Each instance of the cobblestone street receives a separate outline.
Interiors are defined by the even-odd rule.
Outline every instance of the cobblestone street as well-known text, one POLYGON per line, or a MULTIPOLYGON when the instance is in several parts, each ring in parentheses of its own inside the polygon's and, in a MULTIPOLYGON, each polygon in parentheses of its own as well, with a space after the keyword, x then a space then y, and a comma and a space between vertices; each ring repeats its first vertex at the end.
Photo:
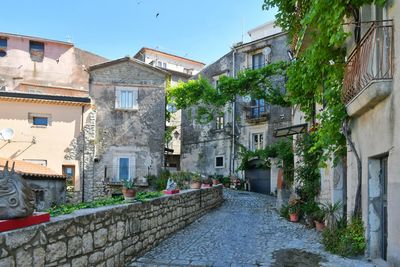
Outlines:
POLYGON ((128 266, 235 266, 350 266, 374 266, 364 260, 347 259, 324 252, 323 247, 319 242, 320 236, 314 229, 310 230, 298 223, 291 223, 281 218, 275 210, 275 198, 254 193, 224 190, 225 203, 221 207, 207 214, 189 226, 175 234, 128 266))

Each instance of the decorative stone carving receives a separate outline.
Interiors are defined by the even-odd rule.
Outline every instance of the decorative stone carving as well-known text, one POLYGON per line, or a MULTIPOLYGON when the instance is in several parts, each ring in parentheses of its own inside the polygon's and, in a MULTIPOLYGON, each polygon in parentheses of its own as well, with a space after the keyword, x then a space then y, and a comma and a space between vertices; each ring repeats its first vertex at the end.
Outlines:
POLYGON ((0 218, 1 220, 17 218, 26 217, 32 214, 34 210, 34 198, 33 191, 24 179, 18 174, 14 172, 15 162, 13 163, 11 171, 9 171, 8 166, 8 162, 7 160, 3 171, 0 171, 0 218))
POLYGON ((166 190, 173 191, 171 190, 175 190, 177 185, 176 184, 170 177, 167 182, 166 190))

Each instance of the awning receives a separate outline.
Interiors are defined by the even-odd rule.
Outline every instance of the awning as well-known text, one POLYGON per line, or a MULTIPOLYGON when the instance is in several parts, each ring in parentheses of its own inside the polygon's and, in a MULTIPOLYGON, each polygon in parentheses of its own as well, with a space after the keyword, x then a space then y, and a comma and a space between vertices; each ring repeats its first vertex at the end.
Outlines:
POLYGON ((307 131, 308 124, 306 123, 302 124, 293 125, 288 127, 278 128, 274 130, 273 135, 275 137, 283 137, 290 136, 303 133, 306 133, 307 131))

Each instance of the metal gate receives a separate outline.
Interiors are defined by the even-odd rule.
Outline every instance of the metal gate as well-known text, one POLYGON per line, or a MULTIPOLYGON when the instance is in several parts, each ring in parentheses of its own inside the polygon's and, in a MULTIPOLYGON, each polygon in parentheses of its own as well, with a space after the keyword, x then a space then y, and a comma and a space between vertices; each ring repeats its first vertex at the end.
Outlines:
POLYGON ((265 194, 270 194, 271 192, 271 186, 270 169, 267 169, 260 167, 260 160, 256 160, 251 163, 251 168, 247 170, 246 169, 245 175, 250 184, 250 189, 253 193, 254 192, 265 194))

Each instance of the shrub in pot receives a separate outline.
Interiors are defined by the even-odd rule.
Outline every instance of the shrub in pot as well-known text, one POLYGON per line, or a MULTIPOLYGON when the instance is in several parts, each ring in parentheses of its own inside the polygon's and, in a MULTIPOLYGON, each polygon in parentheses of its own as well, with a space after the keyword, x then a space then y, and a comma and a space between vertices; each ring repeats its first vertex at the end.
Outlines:
POLYGON ((136 191, 134 187, 134 182, 131 180, 126 179, 122 181, 124 182, 123 183, 122 192, 126 201, 128 201, 132 202, 134 199, 136 195, 136 191))
POLYGON ((202 180, 200 174, 196 173, 195 175, 194 173, 191 179, 191 188, 194 189, 199 189, 201 188, 202 180))
POLYGON ((299 199, 294 199, 289 202, 289 206, 288 208, 290 220, 292 222, 296 222, 299 220, 299 216, 301 209, 301 203, 299 199))
POLYGON ((324 223, 325 218, 325 214, 323 210, 321 208, 313 213, 314 222, 315 224, 316 230, 320 232, 321 231, 325 228, 325 221, 324 223))

